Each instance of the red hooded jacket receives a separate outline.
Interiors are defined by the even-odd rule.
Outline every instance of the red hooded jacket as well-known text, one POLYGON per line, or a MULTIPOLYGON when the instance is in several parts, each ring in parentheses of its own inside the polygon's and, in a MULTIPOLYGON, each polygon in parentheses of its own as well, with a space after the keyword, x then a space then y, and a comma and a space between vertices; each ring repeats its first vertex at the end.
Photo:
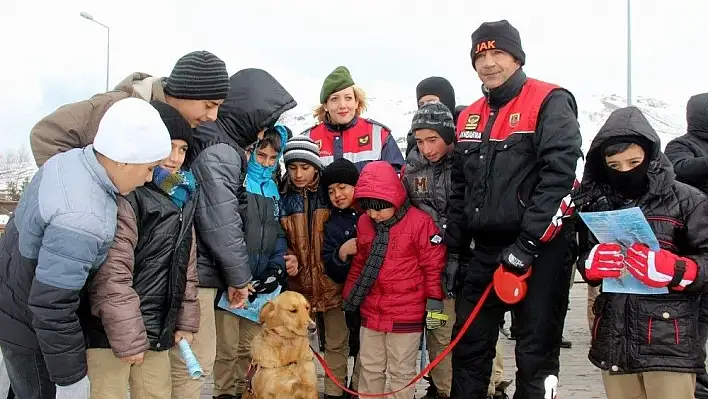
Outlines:
MULTIPOLYGON (((401 220, 391 227, 386 255, 378 277, 360 307, 362 326, 375 331, 408 333, 422 331, 424 324, 427 298, 442 300, 443 296, 441 277, 446 258, 445 246, 440 243, 438 229, 430 216, 418 209, 411 206, 401 220)), ((366 165, 363 169, 355 189, 354 199, 373 198, 388 201, 398 208, 403 205, 407 194, 399 178, 391 165, 383 161, 375 161, 366 165)), ((343 297, 347 298, 364 267, 376 234, 373 220, 364 213, 359 219, 357 225, 357 252, 352 261, 352 265, 343 290, 343 297)))

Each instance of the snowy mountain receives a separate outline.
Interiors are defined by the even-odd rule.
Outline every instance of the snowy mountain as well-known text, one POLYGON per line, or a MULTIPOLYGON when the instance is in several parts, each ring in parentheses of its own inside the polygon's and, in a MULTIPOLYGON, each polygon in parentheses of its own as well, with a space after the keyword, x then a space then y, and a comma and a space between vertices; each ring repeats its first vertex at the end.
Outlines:
MULTIPOLYGON (((405 148, 405 140, 415 108, 414 102, 410 99, 405 100, 373 97, 369 99, 369 106, 364 116, 374 119, 386 125, 391 129, 401 148, 405 148)), ((659 134, 664 145, 673 138, 685 132, 685 108, 647 97, 637 97, 633 105, 641 109, 649 121, 659 134)), ((584 140, 583 150, 587 150, 590 142, 612 111, 627 105, 624 96, 612 95, 596 95, 577 98, 579 110, 579 120, 584 140)), ((285 114, 282 120, 288 126, 297 134, 314 125, 315 121, 311 114, 314 105, 299 106, 285 114)))
MULTIPOLYGON (((679 105, 669 104, 660 100, 648 97, 639 97, 634 99, 634 105, 640 109, 659 135, 661 139, 662 149, 672 139, 685 133, 686 129, 685 105, 679 105)), ((584 140, 583 150, 587 150, 592 139, 609 116, 612 111, 627 106, 625 97, 614 95, 608 96, 591 96, 587 98, 578 98, 579 120, 584 140)))
MULTIPOLYGON (((414 102, 407 98, 403 100, 390 97, 369 97, 369 107, 364 116, 377 120, 390 128, 400 147, 405 150, 405 140, 415 108, 414 102)), ((685 132, 685 109, 683 105, 679 106, 648 97, 637 97, 634 105, 640 108, 661 137, 663 146, 673 138, 685 132)), ((583 150, 586 151, 592 139, 612 111, 626 105, 625 97, 614 95, 578 96, 577 100, 580 111, 579 119, 584 141, 583 150)), ((36 171, 36 167, 28 150, 23 148, 16 151, 9 151, 0 155, 0 197, 7 192, 9 182, 15 182, 19 185, 26 179, 30 179, 36 171)), ((304 104, 299 106, 285 114, 281 119, 296 135, 315 124, 311 111, 316 104, 304 104)), ((582 171, 582 164, 578 164, 578 172, 582 171)))

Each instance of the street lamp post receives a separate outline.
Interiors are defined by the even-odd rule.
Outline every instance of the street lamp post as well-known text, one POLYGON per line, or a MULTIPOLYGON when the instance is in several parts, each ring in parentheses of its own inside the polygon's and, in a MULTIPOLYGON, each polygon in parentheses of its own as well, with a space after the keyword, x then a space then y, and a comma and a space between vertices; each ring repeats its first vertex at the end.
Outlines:
POLYGON ((626 3, 627 11, 627 102, 628 106, 632 106, 632 75, 631 66, 632 62, 631 49, 631 12, 630 6, 631 0, 627 0, 627 5, 626 3))
POLYGON ((107 31, 106 59, 106 91, 109 91, 109 77, 110 55, 110 27, 94 19, 92 15, 86 12, 80 12, 80 16, 86 19, 104 27, 107 31))

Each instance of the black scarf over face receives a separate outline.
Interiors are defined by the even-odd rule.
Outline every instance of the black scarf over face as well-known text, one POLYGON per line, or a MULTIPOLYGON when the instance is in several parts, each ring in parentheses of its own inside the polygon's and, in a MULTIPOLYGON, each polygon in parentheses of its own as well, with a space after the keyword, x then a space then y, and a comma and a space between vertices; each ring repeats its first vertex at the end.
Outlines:
POLYGON ((603 164, 607 182, 615 193, 618 194, 623 198, 632 200, 637 199, 647 192, 649 188, 649 184, 648 171, 652 154, 652 143, 644 137, 615 137, 607 140, 604 145, 602 152, 604 153, 605 149, 614 144, 635 144, 639 146, 643 149, 645 155, 641 164, 628 171, 620 171, 610 168, 607 164, 603 155, 602 164, 603 164))
POLYGON ((649 182, 647 173, 649 166, 649 160, 646 156, 641 164, 628 171, 620 171, 612 169, 605 164, 605 169, 608 182, 614 191, 626 199, 637 199, 647 192, 649 187, 649 182))
POLYGON ((389 233, 391 228, 402 219, 407 212, 410 206, 410 202, 407 198, 403 205, 397 209, 394 215, 389 219, 383 222, 375 223, 375 228, 376 234, 371 246, 371 250, 364 266, 354 286, 347 297, 343 302, 343 310, 351 312, 357 311, 372 287, 378 276, 386 255, 389 239, 389 233))

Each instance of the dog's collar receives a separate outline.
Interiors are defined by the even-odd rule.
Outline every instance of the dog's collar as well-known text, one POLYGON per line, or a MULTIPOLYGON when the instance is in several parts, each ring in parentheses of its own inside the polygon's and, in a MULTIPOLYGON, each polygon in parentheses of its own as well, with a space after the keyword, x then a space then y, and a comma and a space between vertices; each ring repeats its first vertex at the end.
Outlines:
MULTIPOLYGON (((288 340, 288 338, 283 335, 279 334, 275 329, 264 329, 264 331, 274 335, 282 339, 288 340)), ((295 335, 302 338, 305 338, 309 337, 309 333, 303 335, 295 333, 292 333, 295 335)))

